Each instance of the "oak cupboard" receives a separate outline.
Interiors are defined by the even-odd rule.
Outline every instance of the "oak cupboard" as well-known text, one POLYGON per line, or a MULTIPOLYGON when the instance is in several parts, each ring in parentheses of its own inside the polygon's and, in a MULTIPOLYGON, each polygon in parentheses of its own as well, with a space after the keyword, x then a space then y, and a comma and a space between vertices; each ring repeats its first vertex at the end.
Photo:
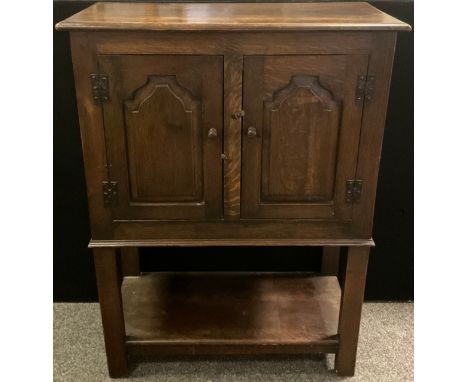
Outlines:
POLYGON ((338 375, 354 375, 361 311, 372 228, 375 193, 396 34, 411 27, 365 3, 199 4, 98 3, 57 24, 56 29, 70 31, 88 194, 96 272, 109 371, 112 378, 128 374, 128 355, 196 354, 291 353, 322 352, 336 354, 335 367, 338 375), (236 246, 247 246, 323 246, 322 274, 207 273, 141 274, 137 248, 145 246, 236 246))

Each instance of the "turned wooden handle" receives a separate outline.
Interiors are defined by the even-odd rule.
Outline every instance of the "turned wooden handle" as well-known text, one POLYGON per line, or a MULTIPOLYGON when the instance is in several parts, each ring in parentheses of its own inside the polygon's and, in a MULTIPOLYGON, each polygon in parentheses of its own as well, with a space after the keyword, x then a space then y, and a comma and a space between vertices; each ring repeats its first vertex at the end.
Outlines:
POLYGON ((214 128, 210 128, 208 132, 208 138, 216 138, 218 136, 217 131, 218 130, 214 128))
POLYGON ((249 128, 248 126, 247 132, 247 136, 250 138, 256 137, 257 135, 257 131, 255 127, 251 126, 249 128))
POLYGON ((239 119, 245 116, 245 112, 242 110, 235 112, 232 114, 232 118, 235 119, 239 119))

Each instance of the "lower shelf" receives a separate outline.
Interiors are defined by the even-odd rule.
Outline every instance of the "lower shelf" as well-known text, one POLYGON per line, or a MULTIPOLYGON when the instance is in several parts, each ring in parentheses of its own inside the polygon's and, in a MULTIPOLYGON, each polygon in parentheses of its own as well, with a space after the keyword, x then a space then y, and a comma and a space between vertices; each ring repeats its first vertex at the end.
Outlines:
POLYGON ((336 277, 314 276, 307 274, 255 273, 149 273, 133 277, 126 277, 122 285, 122 293, 126 333, 126 345, 130 353, 142 355, 186 354, 308 353, 314 352, 335 353, 338 347, 337 330, 341 291, 336 277))

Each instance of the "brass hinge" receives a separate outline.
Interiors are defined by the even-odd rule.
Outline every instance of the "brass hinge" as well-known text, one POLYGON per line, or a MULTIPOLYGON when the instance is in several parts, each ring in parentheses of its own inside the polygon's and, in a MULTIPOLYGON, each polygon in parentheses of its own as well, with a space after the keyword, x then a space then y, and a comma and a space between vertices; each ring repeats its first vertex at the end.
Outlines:
POLYGON ((91 82, 93 99, 95 104, 100 106, 101 105, 109 100, 109 96, 108 77, 107 75, 99 74, 91 74, 90 77, 91 82))
POLYGON ((369 75, 365 76, 363 75, 359 75, 357 81, 356 93, 355 100, 356 104, 363 105, 365 101, 370 101, 372 98, 374 89, 375 81, 375 75, 369 75))
POLYGON ((114 205, 117 203, 118 199, 118 183, 115 181, 104 181, 103 183, 102 181, 103 193, 103 198, 104 206, 108 207, 109 206, 114 205))
POLYGON ((362 188, 362 180, 347 180, 346 183, 346 202, 348 203, 352 203, 360 201, 361 194, 362 188))

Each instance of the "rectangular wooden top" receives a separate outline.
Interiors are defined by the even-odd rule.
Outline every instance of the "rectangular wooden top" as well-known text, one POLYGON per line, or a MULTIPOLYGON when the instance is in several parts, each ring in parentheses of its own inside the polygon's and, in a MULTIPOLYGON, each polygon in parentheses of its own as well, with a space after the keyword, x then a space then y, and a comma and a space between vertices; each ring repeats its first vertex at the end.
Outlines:
POLYGON ((95 4, 57 24, 56 30, 87 30, 91 31, 128 30, 180 31, 197 30, 214 30, 219 31, 242 30, 383 30, 403 31, 412 30, 409 25, 382 12, 367 3, 362 2, 342 3, 159 3, 118 3, 106 2, 95 4))

